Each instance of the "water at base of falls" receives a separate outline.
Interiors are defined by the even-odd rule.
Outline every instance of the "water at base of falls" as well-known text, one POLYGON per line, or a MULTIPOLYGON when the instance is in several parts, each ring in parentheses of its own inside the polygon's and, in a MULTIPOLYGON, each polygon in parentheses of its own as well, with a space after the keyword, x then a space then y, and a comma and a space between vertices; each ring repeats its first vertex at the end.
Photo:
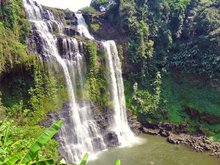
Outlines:
POLYGON ((175 145, 167 143, 165 138, 159 136, 147 135, 142 135, 138 138, 141 138, 143 142, 141 145, 134 145, 133 147, 115 148, 103 152, 98 155, 98 159, 89 161, 87 164, 90 165, 114 165, 116 159, 120 159, 122 165, 220 165, 220 159, 209 155, 209 152, 205 153, 199 153, 186 146, 182 145, 175 145))
MULTIPOLYGON (((63 119, 64 123, 60 131, 59 131, 57 139, 61 146, 59 149, 60 154, 64 157, 67 163, 72 163, 80 160, 86 152, 92 155, 98 152, 104 150, 108 147, 106 140, 101 132, 99 127, 93 117, 92 112, 93 114, 94 105, 88 101, 78 100, 78 92, 83 96, 83 89, 86 76, 86 65, 82 49, 82 43, 64 33, 65 25, 60 21, 55 20, 52 12, 34 1, 30 0, 23 0, 28 19, 32 22, 32 32, 31 42, 35 43, 37 47, 34 53, 38 54, 43 60, 45 59, 52 65, 58 65, 62 74, 64 75, 69 99, 68 103, 64 107, 61 114, 55 118, 63 119), (55 35, 55 31, 57 32, 57 28, 59 35, 55 35), (53 27, 57 27, 56 31, 53 27)), ((106 67, 110 77, 109 85, 111 94, 111 100, 113 103, 113 117, 110 119, 108 129, 111 133, 110 136, 117 134, 118 145, 127 145, 132 143, 135 139, 133 134, 128 125, 126 112, 126 108, 124 94, 124 87, 123 83, 120 59, 119 59, 116 45, 114 41, 103 41, 102 44, 107 55, 106 59, 107 63, 106 67)), ((90 34, 82 14, 74 14, 79 23, 76 28, 81 36, 93 40, 95 39, 90 34)))

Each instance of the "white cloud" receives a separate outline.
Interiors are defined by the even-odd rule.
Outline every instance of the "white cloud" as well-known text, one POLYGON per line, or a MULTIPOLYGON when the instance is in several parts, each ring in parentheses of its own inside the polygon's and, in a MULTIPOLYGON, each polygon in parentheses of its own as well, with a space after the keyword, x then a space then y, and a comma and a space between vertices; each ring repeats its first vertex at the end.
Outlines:
POLYGON ((90 5, 91 0, 34 0, 36 1, 43 5, 53 7, 64 9, 67 9, 68 8, 73 11, 76 11, 82 8, 90 5))

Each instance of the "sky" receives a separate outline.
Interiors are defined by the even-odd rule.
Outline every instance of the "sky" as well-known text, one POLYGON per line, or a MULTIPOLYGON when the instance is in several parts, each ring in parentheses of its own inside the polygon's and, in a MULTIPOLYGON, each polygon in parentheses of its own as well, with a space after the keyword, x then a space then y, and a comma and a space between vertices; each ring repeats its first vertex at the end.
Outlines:
POLYGON ((68 8, 73 11, 76 11, 82 8, 90 5, 91 0, 34 0, 36 1, 43 5, 53 7, 64 9, 67 9, 68 8))

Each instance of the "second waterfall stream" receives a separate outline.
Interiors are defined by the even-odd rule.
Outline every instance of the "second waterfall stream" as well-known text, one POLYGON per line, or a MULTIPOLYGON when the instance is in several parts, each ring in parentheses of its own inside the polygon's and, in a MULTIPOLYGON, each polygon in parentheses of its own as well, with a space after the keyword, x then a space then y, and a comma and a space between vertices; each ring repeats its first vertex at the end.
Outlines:
MULTIPOLYGON (((66 32, 69 26, 64 24, 61 20, 57 19, 51 11, 45 7, 32 0, 23 0, 27 16, 27 17, 31 23, 31 43, 37 45, 33 53, 37 54, 41 60, 47 63, 52 68, 57 65, 64 78, 69 99, 67 104, 58 117, 64 121, 63 125, 57 136, 57 139, 60 144, 59 151, 62 157, 64 157, 67 163, 71 163, 79 161, 85 153, 89 153, 91 157, 98 152, 108 148, 108 141, 95 120, 92 114, 95 105, 91 101, 80 99, 80 96, 84 95, 83 89, 85 84, 87 69, 82 42, 72 37, 66 32)), ((122 76, 121 63, 118 54, 117 47, 114 41, 95 41, 94 37, 89 32, 82 14, 73 13, 77 21, 75 32, 83 38, 97 42, 99 42, 105 55, 106 67, 108 78, 108 85, 110 92, 109 102, 112 102, 112 117, 108 118, 108 125, 106 130, 117 137, 118 145, 125 146, 132 143, 135 138, 133 133, 130 129, 128 125, 124 92, 124 88, 122 76)))

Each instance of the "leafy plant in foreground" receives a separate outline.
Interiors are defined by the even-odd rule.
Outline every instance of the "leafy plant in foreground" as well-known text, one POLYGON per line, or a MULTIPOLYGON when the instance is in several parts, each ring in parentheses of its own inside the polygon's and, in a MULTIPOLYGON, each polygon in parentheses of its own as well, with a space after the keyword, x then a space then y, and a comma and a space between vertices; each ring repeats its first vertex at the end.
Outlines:
MULTIPOLYGON (((45 160, 38 160, 41 158, 38 158, 38 152, 42 147, 44 145, 56 134, 62 125, 62 121, 60 120, 55 123, 42 134, 37 140, 30 148, 28 152, 23 156, 20 154, 15 155, 9 158, 1 164, 9 165, 20 164, 36 164, 34 165, 41 164, 51 164, 49 165, 55 164, 55 161, 53 159, 45 160)), ((10 129, 11 128, 7 127, 4 132, 3 138, 1 138, 1 140, 3 143, 3 148, 10 139, 9 138, 9 133, 10 129)), ((8 146, 4 149, 6 150, 9 148, 6 148, 11 146, 9 146, 8 146)))
POLYGON ((90 154, 86 153, 81 161, 79 165, 86 165, 89 155, 90 154))

